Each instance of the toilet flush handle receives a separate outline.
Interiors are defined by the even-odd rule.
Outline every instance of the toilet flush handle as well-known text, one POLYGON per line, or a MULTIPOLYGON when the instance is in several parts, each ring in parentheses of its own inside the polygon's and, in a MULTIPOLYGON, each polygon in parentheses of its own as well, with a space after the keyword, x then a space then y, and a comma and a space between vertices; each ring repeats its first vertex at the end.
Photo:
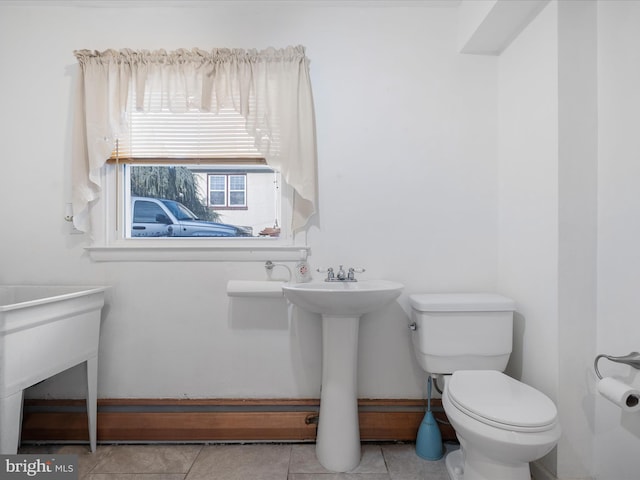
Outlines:
POLYGON ((412 323, 408 325, 408 328, 412 331, 416 331, 418 327, 417 326, 416 322, 412 322, 412 323))

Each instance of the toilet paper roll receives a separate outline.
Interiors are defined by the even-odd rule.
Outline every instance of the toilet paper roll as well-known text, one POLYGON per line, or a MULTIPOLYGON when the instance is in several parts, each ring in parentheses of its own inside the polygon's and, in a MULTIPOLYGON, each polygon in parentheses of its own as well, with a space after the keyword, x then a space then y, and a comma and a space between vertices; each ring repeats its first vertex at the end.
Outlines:
POLYGON ((597 387, 600 394, 619 407, 624 411, 629 412, 636 412, 640 410, 640 391, 614 378, 606 377, 599 380, 597 387))
POLYGON ((285 282, 279 281, 254 281, 230 280, 227 284, 227 295, 230 297, 247 297, 270 298, 274 298, 283 297, 283 292, 282 287, 285 282))

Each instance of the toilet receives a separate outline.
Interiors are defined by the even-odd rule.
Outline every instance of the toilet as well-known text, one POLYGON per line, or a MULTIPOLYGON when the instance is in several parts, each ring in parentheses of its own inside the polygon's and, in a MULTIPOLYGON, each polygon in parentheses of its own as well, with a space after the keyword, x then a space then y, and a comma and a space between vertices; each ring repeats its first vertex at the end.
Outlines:
POLYGON ((445 461, 451 480, 531 480, 529 463, 542 457, 552 450, 559 440, 561 432, 554 403, 543 393, 502 373, 506 367, 512 348, 514 300, 495 294, 414 294, 409 297, 412 310, 412 341, 416 357, 423 370, 436 377, 443 376, 444 382, 442 401, 445 412, 457 435, 461 448, 448 454, 445 461))

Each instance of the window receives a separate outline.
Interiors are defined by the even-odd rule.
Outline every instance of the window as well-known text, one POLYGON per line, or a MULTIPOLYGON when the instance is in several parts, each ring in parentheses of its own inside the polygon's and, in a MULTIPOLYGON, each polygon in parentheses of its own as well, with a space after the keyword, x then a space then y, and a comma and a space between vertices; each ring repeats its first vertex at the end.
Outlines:
POLYGON ((247 208, 247 182, 246 175, 242 174, 212 174, 208 176, 209 192, 209 205, 213 207, 222 208, 247 208))
POLYGON ((246 177, 243 175, 227 175, 228 185, 228 200, 227 205, 229 208, 246 207, 246 177))
POLYGON ((246 131, 244 119, 232 109, 223 109, 220 113, 202 112, 171 112, 159 105, 149 112, 133 111, 130 115, 129 128, 112 156, 115 163, 120 164, 125 184, 121 191, 125 221, 124 238, 149 238, 169 237, 185 239, 199 237, 273 238, 271 234, 260 233, 269 231, 281 224, 279 174, 260 158, 253 141, 246 131))
MULTIPOLYGON (((195 244, 193 239, 185 240, 190 246, 163 238, 181 236, 205 236, 204 228, 192 229, 193 224, 218 226, 220 231, 235 231, 234 237, 254 237, 229 240, 245 247, 226 247, 226 253, 244 251, 244 258, 256 258, 253 252, 278 251, 264 246, 263 231, 269 231, 269 237, 287 238, 287 244, 277 243, 282 252, 298 252, 292 231, 299 232, 316 210, 316 150, 314 114, 308 63, 303 46, 290 46, 282 49, 267 48, 262 51, 224 48, 165 51, 104 50, 78 50, 74 52, 80 67, 72 150, 73 222, 78 231, 91 233, 96 242, 88 249, 94 259, 111 249, 126 252, 138 251, 145 260, 156 259, 156 252, 182 251, 182 259, 200 260, 202 251, 208 252, 208 257, 229 260, 228 256, 213 254, 212 245, 231 245, 221 240, 195 244), (223 196, 226 207, 209 205, 209 174, 225 176, 224 190, 214 190, 214 196, 223 196), (134 209, 138 201, 155 203, 165 213, 146 214, 142 205, 139 218, 134 209), (179 219, 170 207, 170 201, 183 206, 189 213, 189 219, 179 219), (280 171, 268 169, 268 165, 277 165, 287 183, 280 180, 280 171), (153 228, 138 223, 153 225, 160 233, 151 235, 153 228), (242 213, 255 215, 253 219, 239 217, 242 213), (259 175, 270 181, 255 181, 259 175)), ((291 254, 281 256, 269 254, 268 259, 290 258, 291 254)))

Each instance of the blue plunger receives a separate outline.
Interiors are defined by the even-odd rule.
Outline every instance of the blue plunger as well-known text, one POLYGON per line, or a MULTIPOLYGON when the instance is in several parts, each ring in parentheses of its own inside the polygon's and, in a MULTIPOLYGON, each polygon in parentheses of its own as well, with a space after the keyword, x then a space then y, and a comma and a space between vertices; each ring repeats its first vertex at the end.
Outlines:
POLYGON ((424 459, 433 461, 441 459, 443 455, 443 447, 441 435, 439 428, 431 410, 431 397, 432 379, 429 375, 427 383, 427 411, 422 421, 418 431, 416 442, 416 452, 418 456, 424 459))

